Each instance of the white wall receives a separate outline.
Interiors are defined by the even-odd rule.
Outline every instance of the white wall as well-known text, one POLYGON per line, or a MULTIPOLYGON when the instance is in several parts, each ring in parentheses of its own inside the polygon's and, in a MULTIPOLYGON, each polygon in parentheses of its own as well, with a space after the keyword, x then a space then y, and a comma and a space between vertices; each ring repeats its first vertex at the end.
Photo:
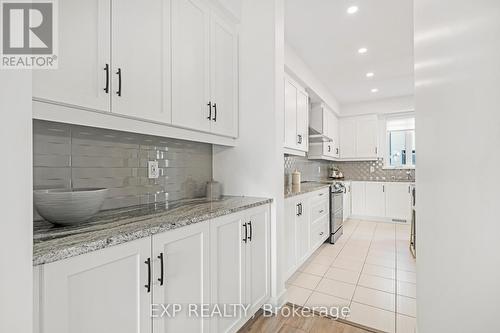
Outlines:
POLYGON ((341 105, 341 116, 350 116, 368 114, 381 114, 396 113, 412 111, 414 110, 414 96, 403 96, 401 97, 389 98, 359 103, 345 104, 341 105))
POLYGON ((339 103, 336 98, 331 92, 315 75, 308 66, 296 53, 288 44, 285 44, 285 66, 287 73, 288 73, 301 84, 305 86, 309 92, 312 92, 316 95, 338 114, 341 112, 339 103))
POLYGON ((415 8, 416 118, 418 156, 417 179, 417 233, 418 329, 419 333, 500 332, 498 313, 500 306, 500 220, 498 210, 500 199, 499 155, 500 139, 500 2, 496 0, 416 0, 415 8))
POLYGON ((283 191, 284 185, 283 140, 284 127, 283 100, 284 85, 283 81, 284 53, 283 0, 242 0, 242 19, 240 29, 240 121, 238 147, 232 148, 214 147, 214 178, 222 182, 225 194, 256 196, 273 198, 272 215, 272 293, 276 302, 284 290, 284 284, 282 276, 282 262, 284 199, 283 191))
POLYGON ((32 228, 32 142, 31 97, 31 72, 22 70, 0 70, 0 141, 2 145, 2 155, 1 172, 3 176, 0 200, 1 204, 0 259, 0 332, 17 333, 28 333, 32 331, 32 228))

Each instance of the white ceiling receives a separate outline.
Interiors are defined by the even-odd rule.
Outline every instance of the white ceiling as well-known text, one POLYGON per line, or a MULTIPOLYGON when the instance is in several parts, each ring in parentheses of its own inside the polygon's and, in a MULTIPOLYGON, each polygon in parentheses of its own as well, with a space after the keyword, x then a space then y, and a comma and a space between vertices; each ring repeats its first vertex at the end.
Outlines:
POLYGON ((285 33, 286 41, 304 61, 321 81, 328 87, 341 104, 355 103, 400 96, 413 95, 414 80, 413 75, 413 0, 285 0, 285 33), (346 9, 354 4, 360 9, 356 14, 350 15, 346 13, 346 9), (357 50, 362 47, 369 48, 365 55, 358 54, 357 50), (374 72, 375 76, 368 80, 365 75, 368 72, 374 72), (371 88, 379 88, 379 93, 371 93, 371 88))

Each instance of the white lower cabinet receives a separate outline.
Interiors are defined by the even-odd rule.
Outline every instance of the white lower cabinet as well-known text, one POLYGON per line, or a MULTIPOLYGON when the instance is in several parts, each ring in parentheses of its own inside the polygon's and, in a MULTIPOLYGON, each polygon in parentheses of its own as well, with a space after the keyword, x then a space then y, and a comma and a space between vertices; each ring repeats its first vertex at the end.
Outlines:
POLYGON ((349 182, 344 182, 345 190, 345 192, 343 198, 343 221, 346 221, 351 215, 351 192, 352 194, 351 187, 351 183, 349 182))
POLYGON ((385 187, 386 201, 386 216, 387 216, 395 220, 404 220, 409 223, 411 215, 411 197, 410 184, 406 183, 386 183, 385 187))
POLYGON ((151 254, 151 238, 144 238, 135 241, 52 263, 43 265, 40 280, 40 331, 44 333, 89 333, 107 333, 111 332, 130 333, 142 333, 151 332, 152 322, 150 316, 151 294, 146 287, 148 279, 148 266, 147 261, 151 254))
MULTIPOLYGON (((168 232, 157 234, 152 237, 152 260, 154 261, 152 278, 153 304, 179 304, 182 310, 173 317, 166 316, 153 319, 153 332, 189 332, 194 333, 209 332, 209 319, 200 317, 201 308, 196 305, 210 304, 209 246, 209 233, 210 229, 208 223, 200 223, 168 232), (195 311, 189 316, 188 304, 192 304, 195 311)), ((159 315, 162 309, 158 307, 159 315)))
POLYGON ((400 182, 363 182, 353 181, 351 187, 352 191, 351 195, 352 213, 353 216, 361 218, 365 217, 373 219, 380 220, 406 223, 410 221, 411 207, 410 183, 400 182))
POLYGON ((211 286, 212 302, 214 306, 234 305, 241 304, 247 307, 247 311, 240 307, 235 308, 235 315, 224 317, 218 316, 211 318, 211 324, 212 332, 235 332, 260 308, 269 297, 270 293, 270 281, 269 277, 270 263, 270 248, 269 209, 256 208, 241 214, 235 214, 219 218, 211 222, 211 286))
POLYGON ((380 217, 385 216, 385 183, 373 182, 367 182, 365 185, 365 215, 369 216, 380 217))
POLYGON ((118 332, 122 333, 207 332, 235 332, 270 298, 270 233, 269 204, 148 237, 48 264, 34 267, 34 328, 35 332, 52 333, 101 333, 118 332), (238 316, 225 317, 233 307, 242 310, 238 304, 246 305, 247 312, 240 311, 238 316), (223 316, 207 317, 206 307, 211 314, 217 304, 223 316), (177 303, 180 311, 171 316, 177 303), (168 308, 168 315, 164 313, 162 305, 168 308))
POLYGON ((285 263, 286 267, 285 272, 285 277, 289 278, 329 236, 329 217, 330 213, 329 206, 329 188, 321 190, 291 197, 285 200, 285 248, 286 254, 285 263))

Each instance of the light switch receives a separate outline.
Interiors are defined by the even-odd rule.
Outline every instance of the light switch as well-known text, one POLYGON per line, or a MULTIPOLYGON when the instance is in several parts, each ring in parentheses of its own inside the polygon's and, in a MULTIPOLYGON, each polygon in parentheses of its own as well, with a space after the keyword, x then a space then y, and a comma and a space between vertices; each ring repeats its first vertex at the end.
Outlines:
POLYGON ((375 170, 374 166, 370 166, 370 173, 374 173, 375 171, 375 170))

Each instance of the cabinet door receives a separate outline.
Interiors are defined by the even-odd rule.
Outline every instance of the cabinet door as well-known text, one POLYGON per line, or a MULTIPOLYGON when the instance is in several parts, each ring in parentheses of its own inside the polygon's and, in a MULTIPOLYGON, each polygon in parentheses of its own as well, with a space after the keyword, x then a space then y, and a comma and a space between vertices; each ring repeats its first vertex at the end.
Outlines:
POLYGON ((110 100, 111 90, 106 94, 106 66, 111 70, 110 53, 110 12, 111 4, 109 0, 65 0, 58 3, 59 17, 58 37, 59 41, 58 70, 33 70, 33 98, 47 100, 102 111, 110 111, 110 100))
POLYGON ((356 126, 356 157, 361 158, 376 158, 378 153, 377 134, 377 121, 376 117, 369 117, 365 118, 363 117, 357 119, 356 126))
POLYGON ((304 92, 300 90, 297 90, 297 147, 299 150, 307 152, 308 148, 308 124, 309 102, 308 95, 304 92))
POLYGON ((193 0, 172 0, 172 124, 182 127, 209 132, 211 124, 211 115, 209 115, 209 19, 209 11, 201 1, 193 0))
MULTIPOLYGON (((210 222, 210 244, 211 250, 210 254, 211 258, 210 262, 211 266, 211 300, 212 304, 217 305, 221 308, 226 304, 245 304, 245 254, 246 246, 245 227, 243 226, 246 222, 241 214, 234 214, 218 218, 210 222)), ((217 316, 211 319, 211 328, 212 332, 232 332, 240 325, 243 319, 241 310, 228 317, 221 317, 217 316)))
MULTIPOLYGON (((178 303, 182 306, 181 311, 173 317, 164 316, 153 319, 154 333, 179 332, 189 332, 196 333, 209 331, 209 321, 198 316, 189 316, 188 304, 196 305, 209 304, 209 286, 209 222, 196 224, 180 229, 154 235, 152 239, 154 266, 153 279, 154 283, 153 294, 153 304, 173 305, 178 303), (162 259, 163 261, 163 276, 162 273, 162 259)), ((160 315, 162 311, 160 306, 155 314, 160 315)), ((201 313, 199 307, 197 312, 201 313)))
POLYGON ((148 265, 144 263, 151 255, 151 238, 144 238, 138 240, 49 264, 43 266, 42 299, 43 332, 58 333, 107 333, 111 332, 130 333, 151 333, 151 326, 150 307, 152 294, 145 289, 148 279, 148 265))
POLYGON ((365 212, 367 216, 378 217, 385 217, 385 184, 376 182, 377 183, 371 182, 367 182, 365 191, 366 195, 366 212, 365 212))
POLYGON ((309 211, 310 211, 307 198, 301 198, 297 204, 302 205, 298 207, 299 214, 296 219, 296 239, 297 255, 297 259, 299 264, 303 263, 307 258, 309 253, 310 245, 310 224, 309 211))
POLYGON ((356 158, 356 121, 352 118, 347 119, 342 119, 340 122, 340 158, 356 158))
POLYGON ((211 65, 210 67, 211 89, 212 115, 211 132, 217 134, 232 137, 237 137, 238 121, 238 67, 237 36, 234 29, 213 13, 211 17, 210 42, 211 65))
POLYGON ((270 296, 270 231, 268 206, 263 206, 266 208, 258 208, 249 214, 246 218, 249 228, 249 240, 247 244, 246 259, 246 282, 247 290, 245 303, 250 305, 250 314, 256 312, 270 296))
POLYGON ((289 82, 290 81, 285 80, 285 99, 284 103, 285 111, 284 118, 285 116, 284 140, 284 144, 286 148, 297 149, 297 90, 295 86, 289 82))
POLYGON ((339 121, 336 115, 331 112, 330 111, 330 116, 328 124, 329 128, 329 132, 330 136, 333 141, 332 144, 333 148, 332 157, 337 158, 341 157, 340 156, 339 131, 339 121))
POLYGON ((365 189, 365 182, 351 182, 351 211, 352 215, 357 216, 365 216, 366 207, 365 202, 366 204, 365 189))
POLYGON ((349 218, 350 214, 351 199, 350 186, 349 184, 344 184, 346 188, 345 192, 343 196, 343 221, 345 221, 349 218))
POLYGON ((298 210, 297 203, 293 198, 285 199, 285 257, 286 255, 285 264, 286 278, 289 278, 294 271, 297 263, 296 242, 296 224, 295 220, 298 214, 298 210))
POLYGON ((406 183, 386 183, 385 189, 386 201, 386 217, 396 219, 404 220, 409 221, 411 210, 411 206, 410 185, 406 183))
POLYGON ((170 123, 170 18, 170 0, 149 0, 146 5, 142 0, 122 0, 113 2, 112 11, 112 61, 113 67, 112 112, 149 120, 170 123))

